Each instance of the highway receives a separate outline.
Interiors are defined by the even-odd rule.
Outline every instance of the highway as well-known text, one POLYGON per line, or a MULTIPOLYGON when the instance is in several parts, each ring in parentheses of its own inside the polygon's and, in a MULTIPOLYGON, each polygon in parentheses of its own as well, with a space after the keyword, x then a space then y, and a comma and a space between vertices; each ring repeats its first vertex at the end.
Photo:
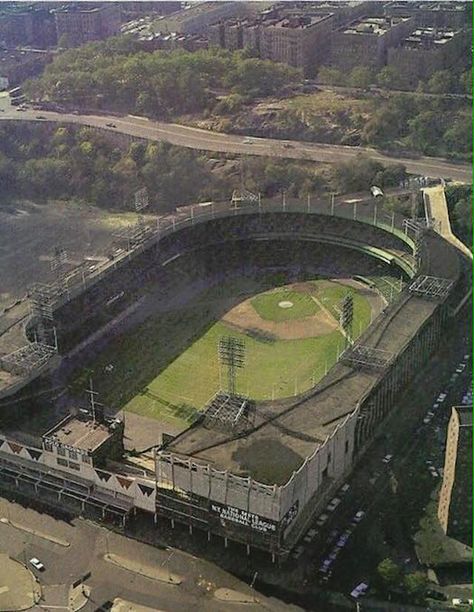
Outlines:
POLYGON ((12 107, 8 107, 0 113, 0 120, 7 121, 15 120, 28 121, 50 121, 62 123, 73 123, 100 128, 154 141, 166 141, 172 144, 200 150, 249 155, 254 155, 295 159, 302 159, 319 162, 332 163, 350 160, 362 152, 384 164, 400 162, 405 165, 409 173, 435 178, 447 178, 468 183, 472 182, 472 167, 467 163, 454 163, 444 159, 429 157, 410 158, 404 157, 391 157, 371 148, 336 145, 240 136, 170 123, 155 121, 131 115, 124 116, 67 114, 49 111, 37 111, 29 109, 22 111, 12 107))

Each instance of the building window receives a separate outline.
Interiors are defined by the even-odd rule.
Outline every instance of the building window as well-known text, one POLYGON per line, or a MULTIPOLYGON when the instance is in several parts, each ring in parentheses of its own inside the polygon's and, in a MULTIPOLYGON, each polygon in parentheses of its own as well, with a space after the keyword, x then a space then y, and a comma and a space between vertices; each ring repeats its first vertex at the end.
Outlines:
POLYGON ((74 459, 72 460, 77 460, 78 458, 78 453, 74 450, 69 450, 69 458, 74 459))
POLYGON ((52 443, 48 441, 44 441, 43 445, 45 450, 51 452, 53 451, 53 445, 52 443))
POLYGON ((345 453, 347 454, 349 451, 349 442, 347 439, 345 442, 345 453))
POLYGON ((91 457, 85 454, 83 454, 82 457, 82 462, 84 463, 91 464, 91 457))
POLYGON ((57 459, 57 464, 62 466, 67 467, 68 463, 66 460, 59 457, 57 459))
POLYGON ((331 461, 331 454, 329 451, 328 456, 328 465, 331 461))
POLYGON ((64 456, 66 455, 66 451, 65 450, 62 446, 58 446, 57 451, 58 455, 64 456))
POLYGON ((79 471, 80 471, 80 465, 79 463, 69 462, 69 467, 74 470, 79 471))

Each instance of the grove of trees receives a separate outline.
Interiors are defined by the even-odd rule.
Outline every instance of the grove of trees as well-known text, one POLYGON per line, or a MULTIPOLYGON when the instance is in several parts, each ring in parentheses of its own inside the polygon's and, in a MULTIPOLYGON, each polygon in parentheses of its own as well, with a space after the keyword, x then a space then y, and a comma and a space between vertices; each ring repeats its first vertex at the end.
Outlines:
POLYGON ((25 84, 24 90, 32 100, 48 100, 63 105, 90 109, 101 107, 111 110, 132 112, 158 118, 169 118, 180 114, 210 112, 218 102, 218 95, 223 89, 238 96, 247 101, 279 92, 285 87, 302 79, 299 71, 285 65, 249 57, 245 51, 233 53, 220 49, 200 50, 192 53, 184 50, 145 52, 137 50, 137 43, 126 35, 100 42, 96 42, 62 52, 46 68, 42 76, 25 84))

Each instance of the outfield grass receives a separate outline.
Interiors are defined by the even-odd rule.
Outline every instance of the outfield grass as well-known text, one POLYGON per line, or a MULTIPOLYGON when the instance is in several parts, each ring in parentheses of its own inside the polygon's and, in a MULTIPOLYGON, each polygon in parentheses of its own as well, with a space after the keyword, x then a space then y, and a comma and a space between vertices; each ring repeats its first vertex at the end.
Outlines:
MULTIPOLYGON (((219 301, 223 298, 224 288, 220 287, 209 290, 191 304, 183 308, 152 316, 136 328, 116 338, 74 382, 78 391, 84 389, 90 374, 101 374, 97 378, 102 401, 109 405, 184 427, 193 421, 209 399, 221 388, 226 388, 226 371, 219 372, 217 349, 219 340, 223 335, 238 337, 246 342, 246 364, 237 377, 237 391, 257 400, 287 397, 308 390, 324 376, 326 369, 333 365, 345 341, 339 330, 320 336, 289 340, 240 333, 222 321, 213 322, 224 314, 217 314, 219 301), (108 363, 113 365, 113 371, 106 370, 108 363)), ((283 287, 255 296, 251 302, 256 304, 259 313, 267 318, 291 314, 290 319, 309 316, 318 311, 319 307, 309 295, 283 287), (277 303, 288 299, 296 305, 290 309, 281 309, 277 303)), ((370 306, 366 298, 355 291, 338 283, 320 280, 311 282, 307 288, 338 319, 337 305, 348 291, 354 292, 354 330, 364 329, 370 322, 370 306)), ((241 295, 236 286, 229 295, 241 295)))
POLYGON ((350 293, 353 297, 353 336, 358 337, 363 330, 371 323, 371 308, 367 299, 353 288, 335 281, 314 281, 315 291, 315 295, 321 303, 331 314, 337 320, 339 321, 341 300, 350 293))
POLYGON ((271 321, 280 322, 312 316, 320 309, 307 293, 303 293, 282 288, 279 288, 259 295, 251 299, 251 304, 262 319, 271 321), (290 308, 283 308, 279 306, 279 302, 288 301, 294 305, 290 308))

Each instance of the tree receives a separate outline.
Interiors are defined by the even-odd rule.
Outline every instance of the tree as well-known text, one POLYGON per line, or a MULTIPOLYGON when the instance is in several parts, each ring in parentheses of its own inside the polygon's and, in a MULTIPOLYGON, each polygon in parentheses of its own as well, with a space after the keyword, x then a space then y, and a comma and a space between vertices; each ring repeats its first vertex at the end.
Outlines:
POLYGON ((460 75, 459 80, 460 87, 462 92, 466 94, 471 95, 472 93, 472 70, 467 70, 460 75))
POLYGON ((378 85, 383 88, 392 89, 404 89, 407 85, 407 80, 405 76, 398 69, 393 66, 386 66, 377 74, 376 79, 378 85))
POLYGON ((408 596, 415 602, 420 602, 424 600, 426 589, 428 584, 428 580, 425 574, 421 572, 415 572, 406 575, 403 581, 403 585, 406 591, 408 596))
POLYGON ((374 180, 377 173, 383 170, 382 164, 366 156, 358 155, 355 159, 343 162, 336 163, 332 169, 333 179, 337 190, 343 193, 355 191, 369 190, 374 183, 374 180))
POLYGON ((341 71, 335 68, 323 66, 318 72, 318 80, 322 83, 330 85, 344 85, 344 77, 341 71))
POLYGON ((371 70, 367 67, 363 66, 356 66, 351 72, 349 78, 349 84, 353 87, 367 89, 373 81, 373 74, 371 70))
POLYGON ((71 47, 71 45, 69 37, 67 33, 64 33, 59 37, 57 45, 59 49, 67 49, 71 47))
POLYGON ((429 92, 434 93, 447 93, 455 91, 457 85, 455 77, 452 71, 446 70, 442 70, 434 73, 429 80, 427 86, 429 92))
POLYGON ((410 132, 409 141, 412 147, 416 150, 420 150, 425 153, 432 153, 436 151, 443 134, 443 123, 440 119, 439 113, 429 110, 420 113, 413 119, 408 122, 410 132))
POLYGON ((381 561, 377 567, 377 574, 384 588, 390 591, 397 587, 400 583, 402 579, 402 572, 400 567, 389 558, 386 558, 382 561, 381 561))
POLYGON ((472 120, 470 114, 461 114, 460 112, 457 116, 452 126, 445 131, 443 138, 444 143, 449 152, 468 153, 472 153, 472 131, 471 126, 472 120))

